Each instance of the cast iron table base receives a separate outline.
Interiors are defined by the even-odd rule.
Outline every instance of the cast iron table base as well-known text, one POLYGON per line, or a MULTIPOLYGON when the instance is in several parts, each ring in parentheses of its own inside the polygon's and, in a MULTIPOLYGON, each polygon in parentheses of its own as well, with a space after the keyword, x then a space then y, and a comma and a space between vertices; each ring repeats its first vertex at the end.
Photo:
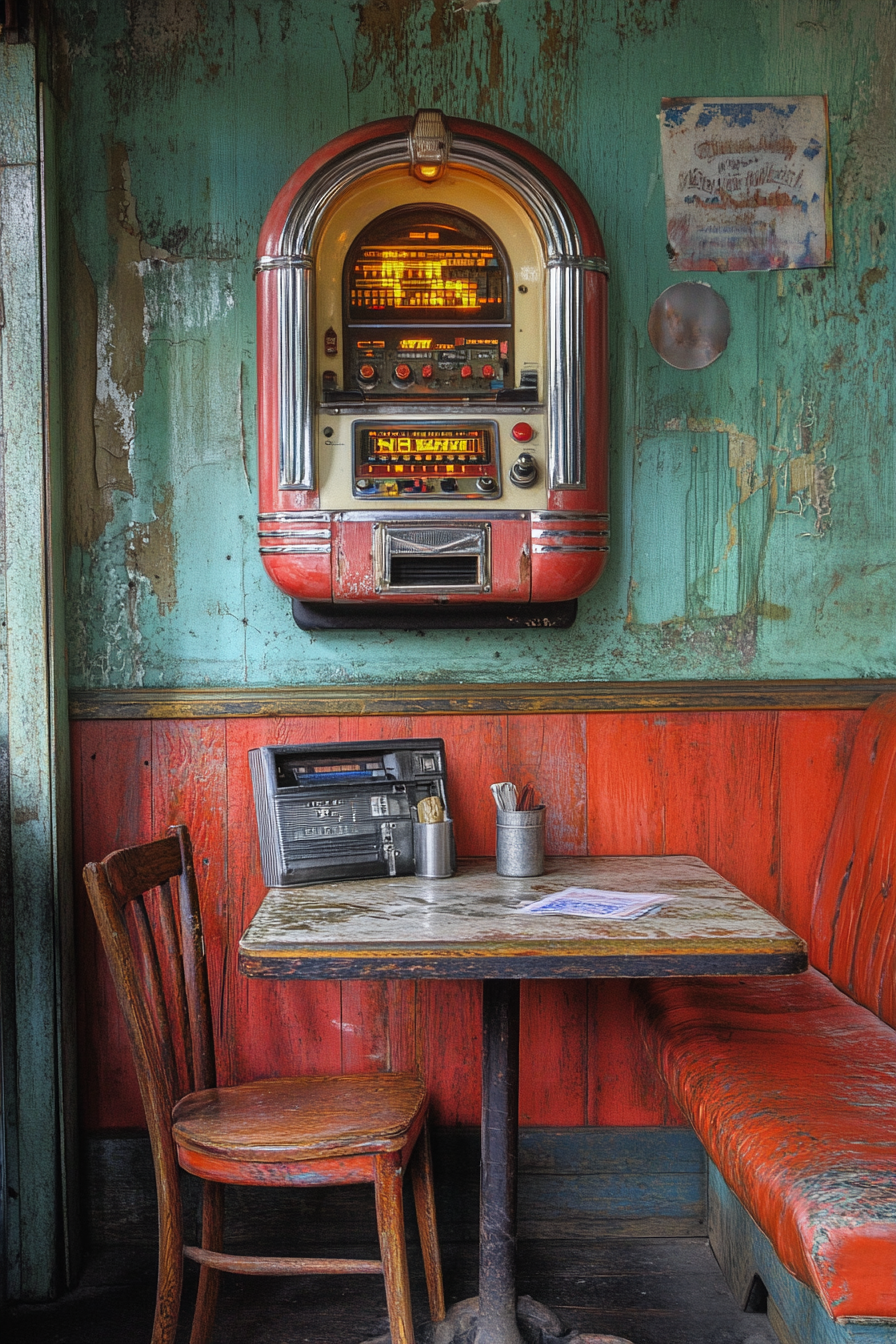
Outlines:
POLYGON ((520 980, 485 979, 483 983, 481 1178, 480 1197, 479 1296, 451 1306, 444 1321, 427 1328, 425 1344, 630 1344, 617 1336, 587 1335, 566 1328, 550 1309, 526 1296, 517 1298, 516 1281, 520 980))

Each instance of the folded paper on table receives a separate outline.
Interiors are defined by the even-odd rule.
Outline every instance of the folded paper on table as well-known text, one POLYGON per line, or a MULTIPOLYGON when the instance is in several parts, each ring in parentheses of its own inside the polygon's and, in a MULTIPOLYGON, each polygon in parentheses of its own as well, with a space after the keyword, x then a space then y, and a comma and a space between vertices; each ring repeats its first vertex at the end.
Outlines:
POLYGON ((533 914, 549 914, 580 915, 594 918, 631 919, 655 910, 675 899, 672 895, 659 893, 637 893, 570 887, 525 906, 522 913, 533 914))

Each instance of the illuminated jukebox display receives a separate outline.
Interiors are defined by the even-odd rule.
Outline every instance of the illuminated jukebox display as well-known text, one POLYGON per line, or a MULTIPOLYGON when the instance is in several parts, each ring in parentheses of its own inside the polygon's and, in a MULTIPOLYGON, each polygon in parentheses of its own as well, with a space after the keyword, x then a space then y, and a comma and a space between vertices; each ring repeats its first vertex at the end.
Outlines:
POLYGON ((588 591, 603 569, 608 547, 606 265, 598 227, 582 195, 558 166, 521 139, 495 128, 423 111, 413 119, 381 120, 331 141, 295 172, 278 196, 262 229, 257 260, 261 554, 268 574, 282 590, 302 604, 545 604, 563 603, 588 591))

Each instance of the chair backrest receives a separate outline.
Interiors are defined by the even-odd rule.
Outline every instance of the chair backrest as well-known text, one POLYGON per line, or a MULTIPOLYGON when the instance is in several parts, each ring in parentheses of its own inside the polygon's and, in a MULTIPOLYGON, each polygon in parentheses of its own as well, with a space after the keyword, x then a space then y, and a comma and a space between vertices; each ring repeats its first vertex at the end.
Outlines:
POLYGON ((183 825, 170 827, 165 838, 112 853, 100 862, 87 864, 84 878, 129 1034, 150 1132, 167 1148, 172 1106, 187 1092, 215 1086, 215 1064, 205 952, 189 831, 183 825))
POLYGON ((809 945, 810 960, 842 990, 892 1026, 896 1026, 896 752, 896 694, 878 697, 864 714, 860 724, 824 854, 815 893, 809 945))

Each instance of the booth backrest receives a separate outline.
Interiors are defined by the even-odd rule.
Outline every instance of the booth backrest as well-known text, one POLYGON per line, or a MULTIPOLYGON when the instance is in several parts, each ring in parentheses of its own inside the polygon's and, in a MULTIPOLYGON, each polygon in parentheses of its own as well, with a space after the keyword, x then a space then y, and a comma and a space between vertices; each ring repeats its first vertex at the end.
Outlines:
POLYGON ((827 843, 815 893, 809 946, 811 963, 828 976, 838 988, 896 1028, 896 694, 876 699, 863 715, 827 843))

